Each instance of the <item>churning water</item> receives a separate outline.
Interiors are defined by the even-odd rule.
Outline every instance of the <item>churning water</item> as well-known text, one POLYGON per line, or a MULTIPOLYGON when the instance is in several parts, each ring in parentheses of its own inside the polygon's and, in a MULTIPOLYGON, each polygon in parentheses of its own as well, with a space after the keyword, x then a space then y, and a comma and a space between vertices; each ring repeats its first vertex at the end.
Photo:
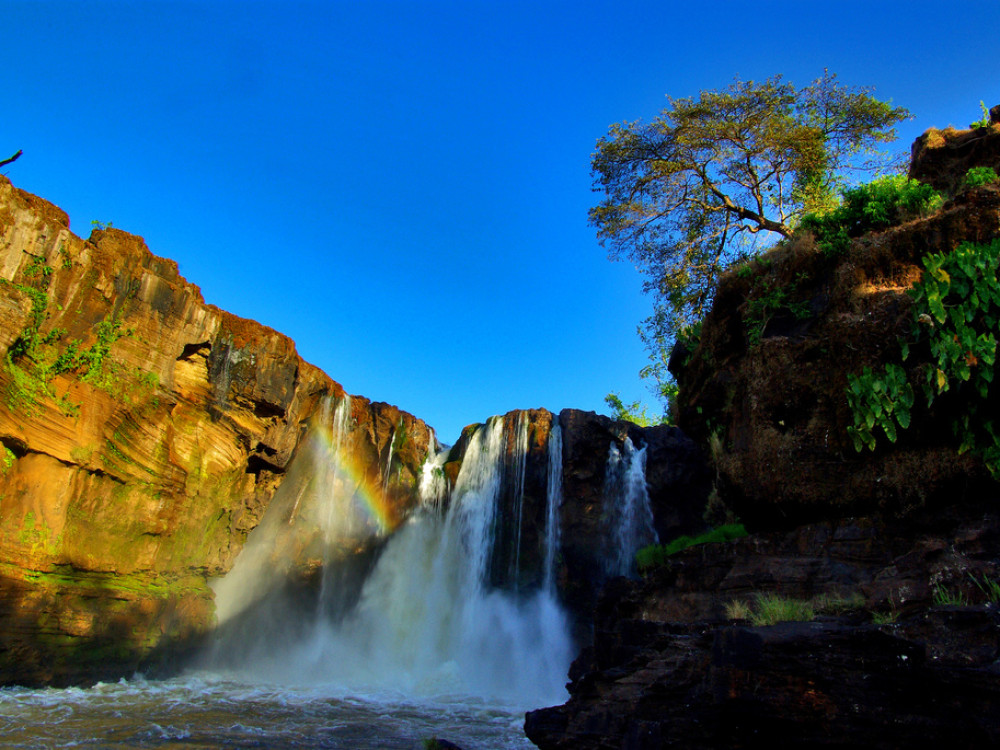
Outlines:
MULTIPOLYGON (((523 418, 509 436, 501 419, 495 417, 473 434, 447 503, 440 456, 430 459, 421 485, 425 493, 420 507, 390 536, 376 515, 361 512, 370 504, 340 455, 349 426, 346 401, 327 411, 322 435, 312 437, 229 575, 215 586, 220 621, 219 638, 194 672, 165 681, 129 680, 84 690, 0 690, 0 742, 20 747, 347 748, 421 748, 423 740, 437 735, 467 748, 531 748, 522 731, 524 710, 564 702, 566 676, 572 653, 566 617, 557 601, 551 568, 559 541, 557 514, 561 495, 561 443, 558 425, 550 438, 543 583, 534 591, 500 590, 488 584, 502 492, 522 492, 525 444, 523 418), (318 549, 323 567, 310 599, 282 584, 291 569, 275 562, 289 550, 318 549), (363 544, 374 550, 353 576, 335 575, 341 550, 363 544), (290 533, 296 523, 318 530, 302 542, 290 533)), ((516 527, 520 546, 521 503, 515 498, 516 527)), ((391 446, 385 470, 391 470, 391 446)))
POLYGON ((0 746, 30 750, 50 750, 56 748, 182 748, 186 750, 206 750, 213 748, 404 750, 419 750, 430 737, 446 738, 466 749, 508 748, 521 750, 532 747, 522 733, 523 709, 468 698, 448 697, 421 700, 398 693, 356 694, 333 685, 304 687, 285 684, 249 683, 214 673, 195 674, 164 681, 147 681, 140 678, 88 688, 30 690, 19 688, 0 689, 0 746))

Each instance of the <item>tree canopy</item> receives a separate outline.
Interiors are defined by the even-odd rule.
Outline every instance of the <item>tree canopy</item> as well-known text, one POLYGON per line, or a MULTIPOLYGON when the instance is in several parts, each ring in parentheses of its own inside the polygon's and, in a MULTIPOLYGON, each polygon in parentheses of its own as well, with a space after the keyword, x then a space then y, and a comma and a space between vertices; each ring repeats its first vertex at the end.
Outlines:
POLYGON ((654 314, 639 329, 654 362, 645 372, 663 383, 667 353, 680 332, 703 317, 721 271, 780 238, 790 236, 804 212, 822 212, 836 206, 839 189, 849 183, 852 170, 874 171, 891 163, 878 146, 895 139, 894 125, 909 116, 908 111, 872 97, 872 89, 841 86, 833 74, 826 74, 801 90, 777 76, 760 83, 738 80, 722 91, 702 91, 698 98, 668 99, 669 105, 651 122, 626 122, 612 125, 607 136, 600 138, 592 158, 593 188, 605 198, 588 213, 599 239, 614 259, 630 259, 645 276, 644 289, 655 296, 654 314))

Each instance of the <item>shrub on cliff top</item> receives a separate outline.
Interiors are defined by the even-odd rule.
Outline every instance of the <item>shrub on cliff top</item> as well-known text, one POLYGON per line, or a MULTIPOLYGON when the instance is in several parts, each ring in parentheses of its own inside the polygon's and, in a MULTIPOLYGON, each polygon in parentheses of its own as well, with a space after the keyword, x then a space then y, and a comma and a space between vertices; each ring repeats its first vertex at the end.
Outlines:
POLYGON ((843 191, 841 205, 826 213, 809 213, 803 217, 797 229, 812 232, 818 245, 826 254, 835 255, 846 250, 850 239, 872 231, 880 231, 933 212, 943 204, 943 197, 930 186, 902 175, 879 178, 867 184, 843 191))
POLYGON ((1000 177, 992 167, 984 166, 970 168, 967 172, 964 181, 966 187, 971 188, 977 187, 988 184, 992 184, 1000 182, 1000 177))

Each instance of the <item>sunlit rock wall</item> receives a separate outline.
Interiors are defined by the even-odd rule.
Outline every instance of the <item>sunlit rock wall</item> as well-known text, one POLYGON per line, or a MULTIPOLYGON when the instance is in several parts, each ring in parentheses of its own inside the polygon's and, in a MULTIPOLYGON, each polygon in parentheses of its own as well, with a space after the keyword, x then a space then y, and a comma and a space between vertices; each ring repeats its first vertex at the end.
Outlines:
MULTIPOLYGON (((0 595, 0 683, 63 683, 118 676, 194 640, 213 624, 213 604, 206 580, 227 571, 273 495, 324 397, 342 397, 343 388, 297 355, 292 340, 264 326, 206 305, 198 288, 181 277, 175 262, 153 256, 141 238, 116 229, 96 230, 87 241, 71 234, 66 213, 0 178, 0 595)), ((412 505, 431 434, 424 423, 392 406, 352 398, 351 429, 345 448, 362 479, 385 490, 381 500, 388 518, 401 519, 412 505), (393 465, 387 482, 381 475, 396 431, 393 465)))

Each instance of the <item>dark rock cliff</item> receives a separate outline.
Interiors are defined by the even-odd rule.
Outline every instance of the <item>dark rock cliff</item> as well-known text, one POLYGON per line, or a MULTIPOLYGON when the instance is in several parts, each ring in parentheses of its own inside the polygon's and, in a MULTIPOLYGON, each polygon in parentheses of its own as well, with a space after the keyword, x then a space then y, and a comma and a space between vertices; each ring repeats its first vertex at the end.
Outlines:
POLYGON ((946 192, 949 199, 934 215, 854 240, 843 257, 829 258, 802 237, 776 249, 755 264, 750 274, 729 273, 722 279, 697 347, 671 362, 680 382, 680 425, 711 451, 720 497, 738 512, 753 534, 745 539, 690 548, 639 581, 616 579, 606 586, 596 606, 594 647, 584 650, 571 669, 568 703, 528 713, 525 729, 540 748, 787 747, 995 746, 1000 737, 1000 489, 976 456, 960 453, 944 409, 921 414, 893 445, 858 454, 848 438, 847 375, 897 356, 911 301, 905 290, 920 277, 923 254, 1000 237, 1000 191, 995 184, 963 190, 961 181, 970 166, 1000 166, 1000 110, 994 108, 993 125, 971 131, 931 131, 915 143, 912 175, 946 192), (765 318, 754 321, 748 300, 754 284, 793 290, 806 317, 776 308, 765 318), (814 618, 775 624, 760 616, 768 597, 813 608, 814 618))

